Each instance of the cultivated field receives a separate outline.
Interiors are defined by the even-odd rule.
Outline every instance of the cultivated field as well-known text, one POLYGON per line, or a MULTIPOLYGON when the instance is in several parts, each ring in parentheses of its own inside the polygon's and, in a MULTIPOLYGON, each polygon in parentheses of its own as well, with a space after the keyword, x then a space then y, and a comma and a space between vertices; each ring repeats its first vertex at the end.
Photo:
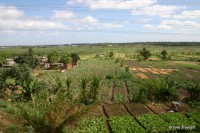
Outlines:
MULTIPOLYGON (((20 70, 19 78, 15 78, 18 73, 5 78, 5 86, 1 79, 0 121, 0 130, 11 133, 14 129, 17 132, 48 132, 93 133, 117 133, 168 132, 200 132, 200 100, 200 46, 164 46, 142 45, 124 45, 82 46, 65 46, 43 47, 33 47, 34 56, 41 55, 46 56, 53 51, 57 52, 59 57, 65 54, 76 53, 80 56, 79 65, 63 72, 59 69, 43 69, 36 67, 30 70, 30 74, 31 80, 27 81, 29 76, 22 72, 26 70, 15 69, 11 71, 5 69, 11 68, 1 68, 1 77, 4 71, 8 71, 11 73, 20 70), (151 57, 146 60, 139 58, 140 52, 144 47, 151 52, 151 57), (181 101, 180 107, 176 113, 171 106, 171 101, 181 101), (160 54, 162 50, 166 50, 168 54, 168 59, 162 60, 160 54), (112 57, 110 52, 113 52, 112 57)), ((0 54, 12 57, 23 53, 29 50, 25 47, 13 47, 9 48, 4 48, 0 49, 0 54)))

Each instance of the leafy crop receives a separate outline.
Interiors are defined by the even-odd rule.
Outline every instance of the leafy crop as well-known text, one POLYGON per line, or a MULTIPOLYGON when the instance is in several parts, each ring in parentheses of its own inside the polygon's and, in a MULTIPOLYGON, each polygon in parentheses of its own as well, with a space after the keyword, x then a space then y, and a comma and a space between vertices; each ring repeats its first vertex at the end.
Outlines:
POLYGON ((84 119, 79 123, 78 124, 79 128, 74 131, 73 133, 108 133, 108 132, 105 126, 105 122, 104 118, 92 118, 88 119, 84 119))
POLYGON ((169 125, 180 126, 192 126, 190 125, 195 124, 193 123, 186 118, 183 114, 179 113, 172 113, 174 114, 170 113, 164 113, 166 114, 162 114, 159 116, 165 120, 171 124, 169 125))
POLYGON ((165 121, 158 116, 159 115, 151 114, 145 114, 143 115, 137 116, 136 119, 145 127, 148 132, 169 132, 170 130, 169 126, 171 125, 165 121))
POLYGON ((110 124, 113 132, 116 133, 145 133, 145 130, 132 118, 134 117, 128 116, 113 116, 115 117, 111 117, 109 121, 110 124))

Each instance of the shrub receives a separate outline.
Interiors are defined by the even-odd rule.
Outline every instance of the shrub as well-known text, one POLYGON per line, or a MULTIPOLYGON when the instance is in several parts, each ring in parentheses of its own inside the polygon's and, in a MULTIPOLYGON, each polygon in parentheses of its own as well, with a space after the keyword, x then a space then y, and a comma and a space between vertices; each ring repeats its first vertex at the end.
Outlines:
POLYGON ((106 75, 106 79, 114 79, 114 76, 112 75, 108 75, 110 74, 106 75))
POLYGON ((151 54, 150 51, 149 51, 145 48, 143 48, 140 52, 139 50, 139 55, 143 57, 144 60, 147 60, 150 56, 151 58, 151 54))

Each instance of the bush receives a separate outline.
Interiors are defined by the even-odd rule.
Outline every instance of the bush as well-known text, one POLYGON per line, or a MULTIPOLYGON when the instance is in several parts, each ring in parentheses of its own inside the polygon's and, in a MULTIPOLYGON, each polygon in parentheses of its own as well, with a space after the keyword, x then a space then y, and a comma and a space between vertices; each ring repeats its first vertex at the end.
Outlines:
POLYGON ((151 58, 151 54, 150 51, 149 51, 145 48, 143 48, 140 52, 139 50, 139 55, 143 57, 144 60, 147 60, 150 56, 151 58))
POLYGON ((112 75, 106 75, 106 79, 114 79, 114 76, 112 75))

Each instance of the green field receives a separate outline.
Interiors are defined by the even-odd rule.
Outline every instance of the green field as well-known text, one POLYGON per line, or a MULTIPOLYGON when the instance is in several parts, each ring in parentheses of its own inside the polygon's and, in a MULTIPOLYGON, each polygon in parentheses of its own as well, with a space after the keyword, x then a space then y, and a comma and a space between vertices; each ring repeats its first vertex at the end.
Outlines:
MULTIPOLYGON (((0 130, 5 133, 14 131, 19 132, 32 132, 95 133, 112 133, 165 132, 200 132, 200 121, 195 117, 199 117, 200 105, 200 46, 165 46, 143 45, 112 45, 94 46, 82 45, 80 46, 69 46, 33 47, 34 57, 42 55, 46 56, 53 51, 57 52, 59 57, 66 54, 76 53, 80 56, 79 65, 63 72, 58 69, 43 69, 36 67, 33 69, 28 69, 30 73, 25 73, 27 67, 14 66, 14 68, 0 68, 0 76, 6 77, 5 83, 2 77, 0 81, 1 88, 0 101, 0 130), (145 61, 138 58, 139 53, 144 47, 151 52, 151 57, 145 61), (181 101, 180 107, 178 112, 169 112, 173 109, 170 103, 172 101, 181 101), (166 50, 171 59, 163 60, 160 58, 162 50, 166 50), (114 53, 113 57, 109 57, 110 52, 114 53), (102 53, 105 57, 99 57, 102 53), (3 74, 11 74, 8 77, 3 74)), ((22 54, 29 49, 26 47, 9 47, 0 49, 0 55, 5 55, 10 58, 22 54)))

